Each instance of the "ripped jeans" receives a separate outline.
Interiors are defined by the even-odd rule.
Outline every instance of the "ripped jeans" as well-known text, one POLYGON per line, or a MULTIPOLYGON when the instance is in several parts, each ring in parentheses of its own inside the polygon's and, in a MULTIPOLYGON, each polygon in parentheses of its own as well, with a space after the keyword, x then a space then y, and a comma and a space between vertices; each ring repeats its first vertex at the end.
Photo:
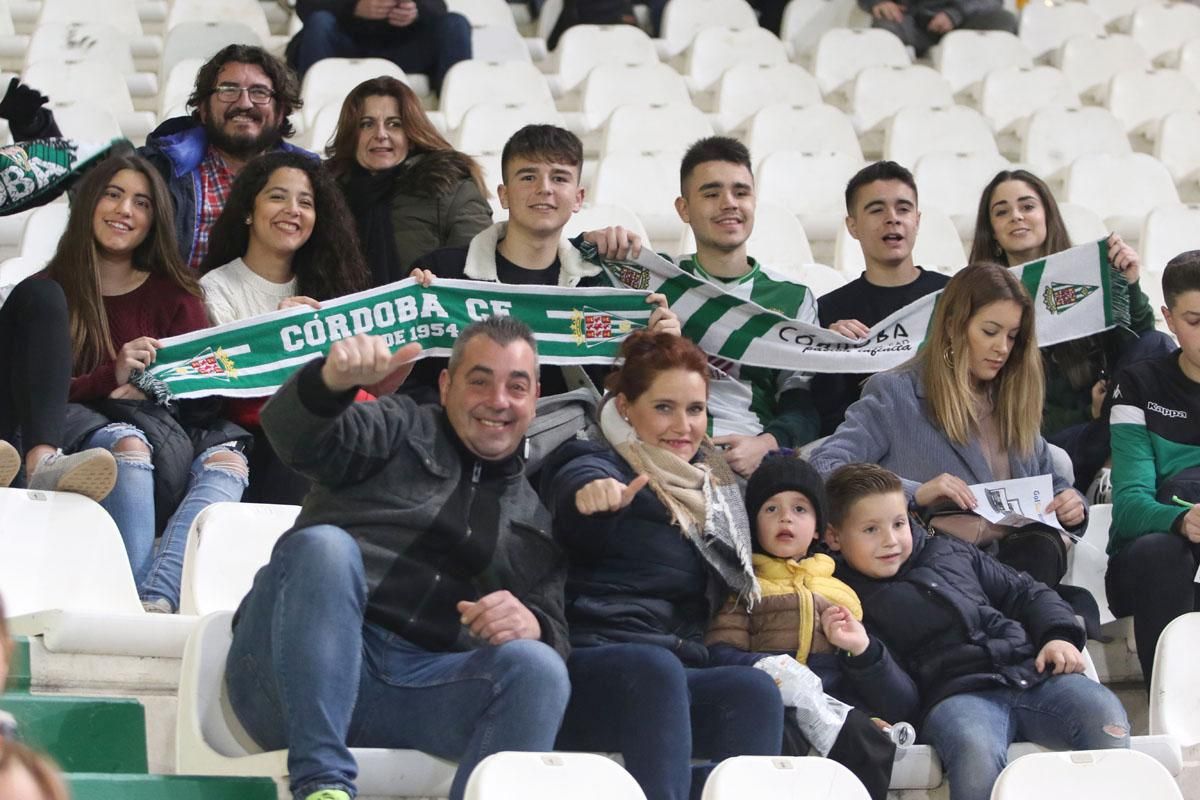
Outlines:
POLYGON ((1109 689, 1080 673, 1054 676, 1027 690, 1003 688, 953 695, 937 703, 927 715, 921 727, 920 738, 933 746, 940 756, 948 779, 951 800, 989 800, 995 781, 1007 763, 1007 748, 1013 741, 1028 741, 1048 747, 1066 750, 1084 750, 1128 748, 1130 742, 1128 718, 1120 701, 1109 689))
POLYGON ((225 444, 209 448, 193 460, 185 494, 167 523, 156 552, 154 548, 155 534, 154 479, 148 441, 140 429, 127 423, 113 423, 97 430, 88 437, 82 448, 100 447, 113 451, 118 467, 117 483, 113 490, 101 503, 113 519, 125 544, 135 582, 142 600, 166 599, 173 609, 178 609, 184 556, 188 533, 193 521, 204 508, 213 503, 239 501, 249 480, 245 456, 225 444), (117 447, 118 442, 131 437, 145 445, 144 450, 123 451, 117 447), (236 459, 213 458, 222 453, 232 453, 236 459))

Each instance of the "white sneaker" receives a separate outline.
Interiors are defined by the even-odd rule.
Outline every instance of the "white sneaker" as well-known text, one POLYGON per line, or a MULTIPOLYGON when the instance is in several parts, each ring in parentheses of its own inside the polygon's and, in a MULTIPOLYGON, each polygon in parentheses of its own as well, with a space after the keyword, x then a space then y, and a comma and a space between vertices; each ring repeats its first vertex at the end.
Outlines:
POLYGON ((117 477, 117 464, 111 452, 103 448, 94 448, 68 455, 57 451, 43 458, 27 481, 29 490, 71 492, 86 496, 98 502, 106 497, 115 485, 117 477))
POLYGON ((1101 469, 1089 487, 1086 496, 1089 505, 1104 504, 1108 504, 1112 502, 1112 492, 1111 469, 1107 467, 1101 469))

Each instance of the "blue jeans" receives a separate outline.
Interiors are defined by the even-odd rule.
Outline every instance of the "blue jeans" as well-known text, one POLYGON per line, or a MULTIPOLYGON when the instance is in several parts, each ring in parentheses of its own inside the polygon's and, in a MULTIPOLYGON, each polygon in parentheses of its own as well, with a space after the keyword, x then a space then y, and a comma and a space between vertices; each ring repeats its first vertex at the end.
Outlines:
POLYGON ((941 701, 930 711, 921 727, 921 738, 933 746, 941 758, 949 784, 951 800, 989 800, 994 783, 1007 762, 1007 748, 1013 741, 1028 741, 1052 748, 1080 750, 1129 748, 1129 725, 1123 705, 1109 689, 1079 673, 1052 677, 1035 687, 1025 690, 1003 688, 955 695, 941 701))
POLYGON ((247 483, 244 468, 239 471, 220 464, 204 464, 206 460, 226 446, 211 447, 193 461, 188 485, 182 500, 167 522, 156 555, 154 550, 155 530, 154 482, 153 465, 146 454, 116 451, 115 446, 120 440, 133 437, 150 447, 144 433, 135 426, 125 423, 113 423, 97 430, 87 438, 83 448, 100 447, 113 451, 117 461, 118 473, 115 488, 101 503, 113 519, 125 544, 135 583, 143 600, 167 599, 174 609, 178 608, 184 556, 187 536, 193 521, 204 508, 213 503, 239 501, 247 483))
POLYGON ((461 800, 470 771, 483 758, 498 751, 550 751, 570 692, 565 663, 553 649, 538 641, 520 640, 466 652, 429 652, 365 620, 367 589, 360 550, 354 539, 339 527, 320 525, 294 531, 279 542, 270 562, 257 573, 252 589, 239 610, 225 678, 232 707, 249 735, 264 749, 287 748, 291 792, 297 799, 323 788, 344 790, 354 796, 357 767, 348 747, 409 748, 460 761, 449 796, 461 800))
POLYGON ((662 647, 645 644, 615 644, 574 649, 567 662, 573 691, 557 744, 558 749, 623 753, 626 769, 635 777, 649 800, 682 800, 699 796, 712 765, 692 769, 692 757, 717 761, 737 755, 779 755, 783 741, 783 707, 777 686, 767 673, 749 666, 726 666, 701 669, 686 668, 673 653, 662 647))
POLYGON ((390 60, 406 72, 428 75, 433 89, 439 92, 445 74, 454 64, 472 58, 471 27, 467 18, 457 12, 420 18, 407 28, 396 28, 386 42, 362 41, 342 27, 334 13, 327 11, 314 11, 305 19, 303 28, 288 46, 288 61, 301 76, 318 61, 331 57, 354 58, 376 57, 390 60))

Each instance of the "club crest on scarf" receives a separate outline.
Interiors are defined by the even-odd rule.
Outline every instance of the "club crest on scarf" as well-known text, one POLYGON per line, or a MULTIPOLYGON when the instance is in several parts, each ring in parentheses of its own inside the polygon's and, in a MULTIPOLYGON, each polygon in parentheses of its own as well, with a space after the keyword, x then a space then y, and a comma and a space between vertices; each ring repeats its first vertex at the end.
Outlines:
POLYGON ((1060 314, 1074 306, 1090 295, 1099 290, 1099 286, 1083 284, 1052 283, 1044 288, 1043 299, 1044 305, 1052 314, 1060 314))
POLYGON ((575 309, 571 316, 571 333, 576 343, 590 347, 596 345, 612 341, 619 341, 637 329, 645 326, 626 319, 615 316, 609 312, 586 306, 582 309, 575 309))
POLYGON ((218 347, 215 352, 210 348, 206 348, 184 365, 174 368, 174 373, 182 375, 202 375, 220 380, 228 381, 237 377, 237 370, 233 361, 223 348, 218 347))

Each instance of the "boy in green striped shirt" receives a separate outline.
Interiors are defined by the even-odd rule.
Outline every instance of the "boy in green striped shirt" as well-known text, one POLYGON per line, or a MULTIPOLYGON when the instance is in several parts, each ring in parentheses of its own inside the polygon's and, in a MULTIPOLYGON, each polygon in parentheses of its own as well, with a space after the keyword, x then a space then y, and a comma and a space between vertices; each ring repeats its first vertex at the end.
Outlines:
POLYGON ((1160 631, 1176 616, 1200 609, 1195 578, 1200 556, 1200 499, 1200 251, 1188 251, 1173 258, 1163 272, 1164 318, 1181 345, 1174 353, 1130 364, 1117 375, 1111 398, 1110 420, 1112 451, 1113 515, 1108 549, 1110 557, 1106 581, 1109 604, 1116 617, 1133 614, 1139 658, 1147 688, 1160 631))

